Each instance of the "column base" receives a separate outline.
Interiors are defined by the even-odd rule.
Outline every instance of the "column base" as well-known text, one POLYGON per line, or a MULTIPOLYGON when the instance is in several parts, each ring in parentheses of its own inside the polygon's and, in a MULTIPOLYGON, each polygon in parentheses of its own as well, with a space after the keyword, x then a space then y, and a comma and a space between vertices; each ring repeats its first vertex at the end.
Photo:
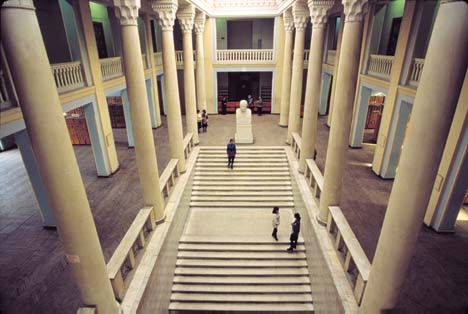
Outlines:
POLYGON ((325 227, 327 226, 327 222, 322 220, 319 216, 318 214, 316 217, 316 219, 319 224, 320 225, 325 227))

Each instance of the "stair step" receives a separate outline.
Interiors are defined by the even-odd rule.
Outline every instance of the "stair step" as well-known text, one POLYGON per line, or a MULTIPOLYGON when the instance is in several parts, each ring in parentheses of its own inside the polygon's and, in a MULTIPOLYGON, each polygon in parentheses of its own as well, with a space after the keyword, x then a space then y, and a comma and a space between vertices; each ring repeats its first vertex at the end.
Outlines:
MULTIPOLYGON (((226 259, 228 260, 214 259, 181 259, 179 258, 176 263, 176 267, 191 267, 214 268, 257 268, 255 269, 264 268, 294 268, 307 267, 307 261, 303 259, 299 260, 234 260, 226 259)), ((286 251, 284 254, 288 254, 286 251)))
MULTIPOLYGON (((245 191, 243 190, 252 191, 263 191, 266 189, 262 186, 230 186, 232 185, 224 186, 219 186, 199 185, 195 186, 195 184, 192 188, 192 191, 206 190, 219 191, 245 191)), ((269 186, 268 189, 270 191, 292 191, 292 186, 288 185, 290 186, 269 186)))
POLYGON ((284 246, 283 246, 281 251, 271 252, 261 252, 255 251, 245 252, 219 251, 215 252, 209 251, 189 251, 179 250, 178 254, 178 258, 191 259, 201 259, 208 260, 206 259, 225 260, 260 260, 258 261, 267 260, 305 260, 306 256, 304 253, 290 254, 286 252, 284 246))
POLYGON ((250 181, 245 181, 235 180, 237 181, 228 180, 213 182, 209 182, 197 180, 193 180, 193 185, 214 185, 216 186, 220 184, 220 182, 226 182, 224 183, 228 185, 245 186, 253 186, 251 185, 257 186, 261 185, 266 187, 271 186, 284 186, 288 187, 292 185, 290 181, 275 181, 273 182, 264 180, 262 181, 258 181, 254 182, 250 181))
POLYGON ((176 267, 175 271, 175 275, 182 275, 189 276, 187 275, 201 276, 244 276, 248 277, 275 276, 308 276, 308 269, 305 267, 301 268, 297 267, 291 268, 280 268, 276 269, 266 268, 213 268, 191 267, 176 267))
MULTIPOLYGON (((203 244, 231 245, 247 245, 255 245, 259 244, 266 245, 275 245, 281 246, 282 244, 277 242, 273 242, 271 236, 259 237, 260 236, 252 237, 248 236, 232 238, 233 237, 212 236, 186 235, 183 235, 179 241, 179 245, 182 243, 194 245, 203 244)), ((304 244, 304 239, 299 235, 298 241, 298 245, 304 244)), ((287 242, 289 245, 289 237, 287 242)))
MULTIPOLYGON (((252 176, 251 172, 234 172, 226 167, 226 169, 225 170, 217 171, 207 171, 203 172, 197 171, 194 172, 195 176, 203 175, 206 176, 221 176, 232 175, 241 177, 244 176, 252 176)), ((281 176, 290 176, 290 172, 288 171, 276 171, 273 169, 269 172, 262 175, 281 176)))
POLYGON ((212 293, 216 294, 225 293, 242 293, 267 294, 271 293, 278 294, 288 294, 301 293, 299 294, 311 293, 310 285, 284 285, 280 284, 264 285, 225 285, 193 284, 174 284, 172 287, 172 292, 179 293, 212 293))
MULTIPOLYGON (((286 245, 289 245, 289 238, 285 237, 283 242, 281 237, 279 241, 274 243, 266 243, 252 244, 248 243, 236 244, 224 243, 220 244, 216 243, 181 242, 178 247, 179 253, 183 251, 206 252, 220 252, 224 254, 227 252, 243 252, 248 253, 252 252, 259 253, 283 253, 286 245)), ((299 244, 297 245, 298 251, 305 248, 299 244)))
MULTIPOLYGON (((197 163, 214 163, 223 162, 223 163, 227 161, 227 157, 225 153, 222 157, 221 154, 219 157, 213 156, 212 155, 208 156, 198 156, 197 163)), ((261 159, 263 163, 270 163, 275 164, 282 163, 287 164, 288 162, 287 158, 284 156, 280 156, 277 158, 272 158, 269 154, 268 157, 263 158, 261 159)), ((235 160, 236 162, 238 161, 246 163, 250 159, 243 156, 236 156, 235 160)), ((255 158, 260 157, 257 155, 255 155, 255 158)), ((257 159, 254 160, 257 161, 257 159)))
POLYGON ((272 200, 272 201, 255 202, 255 203, 250 202, 234 201, 229 201, 225 202, 219 201, 191 201, 189 206, 206 207, 232 207, 257 208, 258 206, 263 207, 272 207, 276 206, 282 208, 294 208, 294 202, 287 202, 277 201, 272 200))
POLYGON ((283 277, 279 276, 271 277, 233 277, 235 276, 227 277, 218 277, 196 276, 175 276, 173 280, 174 284, 199 284, 222 285, 239 284, 246 285, 268 285, 272 284, 289 285, 310 285, 310 280, 308 276, 296 277, 285 276, 283 277))
MULTIPOLYGON (((271 172, 272 170, 277 171, 289 171, 289 167, 280 166, 274 167, 269 166, 265 167, 256 167, 252 166, 244 167, 239 167, 237 163, 234 164, 234 169, 231 169, 231 171, 239 172, 243 172, 247 171, 256 173, 263 172, 271 172)), ((219 170, 224 171, 228 168, 224 165, 220 166, 211 165, 213 166, 197 166, 195 167, 195 171, 203 171, 201 172, 210 171, 214 171, 219 170)))
POLYGON ((193 312, 194 311, 205 311, 209 312, 214 311, 226 311, 237 312, 252 313, 265 312, 270 314, 277 313, 310 313, 314 312, 314 308, 312 303, 305 303, 301 304, 297 303, 293 304, 284 303, 270 304, 245 304, 234 302, 236 303, 208 303, 186 302, 171 302, 168 310, 177 311, 181 311, 185 310, 193 312))
POLYGON ((260 191, 262 192, 256 191, 232 191, 228 190, 224 191, 214 191, 207 190, 203 191, 192 191, 192 197, 197 196, 275 196, 279 197, 284 196, 291 196, 293 195, 291 190, 279 191, 260 191))
MULTIPOLYGON (((250 182, 265 181, 283 181, 289 179, 289 175, 277 176, 272 176, 274 175, 269 176, 265 174, 264 174, 257 176, 245 176, 237 177, 236 174, 232 173, 233 174, 227 175, 229 176, 231 181, 236 180, 249 180, 250 182)), ((221 176, 199 175, 195 175, 194 178, 195 181, 225 181, 228 179, 226 176, 220 177, 221 176)))
POLYGON ((285 303, 283 302, 292 303, 312 303, 312 297, 310 293, 306 293, 300 294, 296 293, 286 294, 264 294, 260 293, 252 294, 244 294, 226 293, 220 294, 198 293, 172 293, 171 297, 171 301, 214 302, 232 302, 253 303, 285 303))
POLYGON ((192 195, 191 198, 192 201, 207 201, 226 202, 231 201, 236 202, 234 201, 264 202, 293 202, 294 200, 292 196, 247 196, 243 195, 235 196, 196 196, 192 195))

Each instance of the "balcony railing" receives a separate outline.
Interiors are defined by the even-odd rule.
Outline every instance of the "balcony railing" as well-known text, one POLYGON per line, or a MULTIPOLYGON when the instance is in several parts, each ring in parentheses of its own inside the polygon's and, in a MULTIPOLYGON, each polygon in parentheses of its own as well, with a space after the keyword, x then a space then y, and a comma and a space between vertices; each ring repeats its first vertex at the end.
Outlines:
POLYGON ((370 55, 369 62, 368 74, 385 79, 389 80, 394 58, 394 56, 378 55, 370 55))
POLYGON ((304 50, 304 61, 307 66, 308 63, 310 54, 310 50, 309 49, 305 49, 307 50, 304 50))
POLYGON ((336 54, 336 50, 329 50, 327 51, 326 60, 326 64, 333 65, 335 65, 336 54))
POLYGON ((83 77, 83 70, 82 65, 80 61, 75 62, 69 62, 65 63, 51 64, 51 68, 52 72, 57 88, 58 92, 61 93, 72 90, 80 88, 86 86, 83 77))
POLYGON ((153 61, 156 67, 157 66, 161 66, 163 64, 162 59, 162 52, 156 52, 154 53, 153 54, 153 61))
POLYGON ((424 60, 426 59, 415 58, 413 61, 410 75, 408 83, 408 85, 412 86, 417 87, 421 76, 424 65, 424 60))
POLYGON ((103 81, 106 81, 119 76, 123 75, 122 57, 113 57, 111 58, 107 58, 98 60, 100 61, 101 70, 103 81))
POLYGON ((236 50, 231 49, 227 50, 216 50, 216 62, 219 63, 239 64, 240 63, 272 63, 274 58, 274 53, 272 49, 250 49, 236 50))

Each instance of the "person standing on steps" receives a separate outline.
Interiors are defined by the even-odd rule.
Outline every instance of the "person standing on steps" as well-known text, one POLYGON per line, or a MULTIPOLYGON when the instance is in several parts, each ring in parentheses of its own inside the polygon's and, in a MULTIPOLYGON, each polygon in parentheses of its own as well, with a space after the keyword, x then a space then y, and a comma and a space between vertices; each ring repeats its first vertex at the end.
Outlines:
POLYGON ((208 121, 208 115, 205 109, 203 109, 202 118, 202 131, 205 132, 207 131, 208 121))
POLYGON ((280 222, 279 207, 274 207, 272 213, 273 214, 272 221, 272 228, 273 226, 272 236, 277 242, 278 240, 277 233, 280 222))
POLYGON ((236 146, 233 139, 230 139, 228 144, 227 145, 227 150, 226 148, 228 159, 228 163, 227 167, 233 169, 233 165, 236 153, 236 146))
POLYGON ((249 94, 247 98, 247 100, 248 108, 251 109, 252 112, 254 112, 254 98, 249 94))
POLYGON ((262 114, 263 102, 262 97, 259 97, 257 101, 257 112, 258 116, 261 116, 262 114))
POLYGON ((294 249, 296 249, 297 243, 298 238, 300 230, 300 222, 301 218, 299 213, 295 213, 294 216, 295 219, 291 225, 292 225, 292 232, 290 236, 290 247, 286 250, 289 252, 293 252, 294 249))
POLYGON ((225 95, 222 99, 221 104, 222 114, 224 115, 226 114, 227 106, 227 98, 225 95))
POLYGON ((202 116, 199 109, 197 111, 197 121, 198 131, 200 134, 200 130, 202 129, 202 116))

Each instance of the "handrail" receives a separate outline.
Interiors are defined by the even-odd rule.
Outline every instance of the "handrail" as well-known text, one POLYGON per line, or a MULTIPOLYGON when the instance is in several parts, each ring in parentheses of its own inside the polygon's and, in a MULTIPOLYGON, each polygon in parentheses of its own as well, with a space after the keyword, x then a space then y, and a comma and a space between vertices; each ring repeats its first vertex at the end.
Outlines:
POLYGON ((325 63, 331 65, 335 65, 336 61, 336 50, 328 50, 327 52, 326 59, 325 63))
POLYGON ((82 65, 80 61, 76 61, 74 62, 69 62, 63 63, 51 64, 51 69, 58 92, 61 93, 72 90, 80 88, 86 86, 83 77, 83 70, 82 65))
POLYGON ((394 56, 381 55, 377 55, 371 54, 369 58, 369 63, 368 74, 370 74, 381 78, 388 79, 389 79, 393 64, 394 60, 394 56))
POLYGON ((99 59, 100 64, 103 81, 106 81, 116 77, 122 76, 123 74, 122 58, 120 57, 113 57, 111 58, 99 59))
POLYGON ((367 284, 371 267, 371 264, 343 214, 340 208, 336 206, 329 206, 329 211, 327 223, 327 229, 334 241, 336 251, 342 263, 342 265, 353 288, 354 295, 358 304, 360 304, 367 284))
POLYGON ((418 84, 423 70, 425 59, 419 58, 414 58, 408 83, 408 85, 416 87, 418 84))
POLYGON ((292 138, 291 145, 293 150, 295 154, 297 159, 301 158, 300 157, 302 142, 300 135, 296 132, 292 132, 292 138))
POLYGON ((273 49, 230 49, 226 50, 216 50, 216 62, 219 63, 272 63, 274 59, 274 53, 273 49))
POLYGON ((322 174, 320 170, 313 159, 306 159, 306 165, 304 173, 304 176, 306 179, 309 178, 309 184, 312 188, 313 186, 313 191, 314 197, 319 198, 320 198, 321 191, 323 190, 324 179, 322 174))
POLYGON ((122 301, 125 294, 125 282, 131 271, 137 267, 137 262, 136 258, 140 250, 144 248, 147 236, 155 229, 155 224, 154 220, 153 207, 145 207, 139 211, 129 228, 114 252, 106 266, 108 275, 112 285, 116 298, 120 301, 122 301))
POLYGON ((192 151, 194 146, 193 139, 193 133, 189 132, 184 138, 183 141, 184 153, 185 159, 188 159, 189 156, 191 151, 192 151))
POLYGON ((163 172, 160 176, 160 184, 161 192, 163 192, 163 195, 169 197, 170 193, 170 188, 175 185, 175 178, 179 176, 178 164, 179 160, 177 159, 171 159, 163 172))

